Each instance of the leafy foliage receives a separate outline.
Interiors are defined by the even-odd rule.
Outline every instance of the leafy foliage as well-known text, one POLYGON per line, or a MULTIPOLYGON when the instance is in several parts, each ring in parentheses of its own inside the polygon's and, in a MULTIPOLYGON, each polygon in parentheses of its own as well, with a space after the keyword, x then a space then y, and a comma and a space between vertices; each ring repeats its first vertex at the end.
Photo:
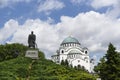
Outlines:
POLYGON ((61 61, 61 65, 67 66, 68 68, 69 65, 68 60, 67 62, 67 58, 64 62, 64 60, 61 61))
POLYGON ((63 59, 61 62, 61 65, 65 65, 65 63, 63 59))
MULTIPOLYGON (((2 51, 5 51, 6 53, 3 52, 5 58, 0 62, 0 80, 29 80, 27 79, 32 80, 95 80, 95 77, 90 74, 87 73, 87 72, 80 70, 79 70, 62 65, 55 64, 55 63, 50 60, 46 60, 43 52, 39 51, 39 56, 41 57, 37 60, 33 60, 29 58, 24 57, 24 54, 25 52, 28 48, 26 46, 19 44, 8 44, 4 45, 0 45, 0 50, 1 48, 0 55, 1 57, 2 51), (18 50, 19 51, 19 55, 18 56, 14 58, 13 56, 14 50, 18 50), (1 50, 4 49, 6 50, 1 50), (8 56, 7 58, 5 57, 8 56), (9 49, 8 47, 9 45, 9 49), (16 46, 18 47, 15 47, 16 46)), ((64 64, 67 65, 67 61, 65 61, 64 64)))
POLYGON ((117 51, 116 53, 116 48, 110 43, 108 48, 107 53, 103 58, 102 57, 99 64, 98 62, 98 64, 95 68, 96 73, 98 73, 98 74, 101 78, 103 80, 120 80, 120 75, 119 77, 120 73, 120 55, 117 51))
POLYGON ((22 44, 14 43, 15 44, 10 44, 0 45, 0 61, 2 61, 12 59, 17 57, 18 56, 24 56, 25 51, 29 48, 27 47, 22 44))
POLYGON ((67 58, 64 62, 64 60, 61 60, 61 65, 66 66, 64 67, 74 68, 76 70, 87 72, 88 72, 85 68, 85 67, 80 65, 72 67, 74 66, 70 65, 69 64, 67 60, 67 58))
POLYGON ((30 64, 32 60, 28 58, 20 57, 13 59, 1 62, 0 63, 0 71, 1 69, 0 74, 0 80, 15 80, 23 78, 24 80, 26 78, 28 69, 28 65, 30 64))
POLYGON ((84 71, 80 71, 76 70, 73 68, 66 67, 61 65, 56 64, 49 60, 43 59, 38 60, 34 60, 34 61, 29 58, 22 57, 18 57, 18 58, 13 59, 1 62, 0 65, 0 80, 5 80, 3 79, 9 80, 7 79, 12 80, 25 80, 30 76, 29 80, 95 80, 95 76, 94 78, 91 74, 89 74, 84 71), (29 66, 31 63, 32 62, 33 62, 31 66, 31 68, 29 71, 29 66))
MULTIPOLYGON (((22 45, 24 44, 13 43, 15 44, 10 44, 0 45, 0 62, 6 60, 12 59, 17 57, 20 56, 25 56, 26 51, 31 48, 27 48, 29 47, 22 45)), ((45 57, 43 52, 39 51, 39 57, 41 58, 45 58, 45 57)))

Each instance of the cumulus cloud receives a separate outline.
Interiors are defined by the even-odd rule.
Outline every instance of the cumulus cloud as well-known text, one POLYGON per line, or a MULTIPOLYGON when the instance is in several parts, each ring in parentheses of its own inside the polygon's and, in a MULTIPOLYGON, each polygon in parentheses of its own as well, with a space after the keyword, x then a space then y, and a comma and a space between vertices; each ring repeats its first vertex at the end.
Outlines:
POLYGON ((9 20, 9 21, 5 23, 4 27, 0 29, 0 43, 4 43, 4 41, 5 41, 13 35, 18 28, 18 22, 12 19, 9 20))
POLYGON ((106 15, 110 16, 114 18, 119 17, 120 11, 120 0, 92 0, 91 5, 93 8, 98 9, 106 7, 108 7, 107 12, 106 10, 106 15))
POLYGON ((65 6, 63 2, 61 2, 58 0, 45 0, 44 2, 40 3, 40 5, 38 7, 38 12, 45 12, 47 14, 51 14, 49 13, 53 10, 56 10, 61 9, 65 6))
POLYGON ((32 0, 0 0, 0 8, 2 8, 10 6, 13 4, 20 2, 30 2, 32 0))
POLYGON ((119 30, 119 25, 120 25, 119 21, 114 21, 110 19, 111 18, 105 16, 105 14, 100 14, 96 12, 92 11, 91 12, 83 13, 80 14, 73 18, 64 16, 61 19, 61 23, 57 24, 57 26, 62 27, 59 30, 59 32, 61 32, 65 34, 71 32, 73 33, 73 36, 77 37, 81 43, 82 44, 88 47, 92 52, 103 51, 107 48, 106 47, 109 43, 110 42, 116 42, 118 39, 120 33, 119 30), (117 32, 114 32, 115 31, 117 32))
POLYGON ((101 14, 93 11, 89 11, 91 12, 81 13, 74 17, 64 16, 61 17, 61 22, 54 24, 49 23, 49 19, 51 22, 51 18, 50 20, 49 17, 47 21, 43 21, 39 19, 34 19, 36 20, 30 19, 26 20, 26 21, 23 25, 19 25, 17 21, 13 20, 8 20, 10 21, 6 22, 4 28, 3 27, 0 31, 0 43, 8 39, 11 34, 13 35, 12 39, 8 41, 10 42, 14 42, 23 43, 26 45, 27 45, 27 40, 28 36, 33 30, 37 37, 37 40, 38 48, 44 52, 46 53, 47 58, 51 58, 49 57, 54 54, 63 40, 71 34, 80 41, 82 47, 87 47, 92 55, 94 54, 92 53, 102 53, 102 54, 106 53, 107 45, 108 47, 109 42, 111 42, 116 46, 119 48, 120 48, 119 44, 120 36, 119 38, 120 32, 120 20, 118 19, 114 20, 104 14, 101 14), (4 36, 5 35, 7 36, 4 36))
POLYGON ((76 5, 76 4, 79 5, 85 4, 92 7, 97 10, 101 9, 105 9, 107 10, 103 13, 107 14, 105 15, 111 17, 112 18, 116 18, 120 17, 119 15, 120 13, 120 0, 71 0, 72 3, 76 5))
POLYGON ((35 35, 36 33, 37 38, 36 42, 38 46, 39 49, 45 52, 47 57, 49 56, 50 57, 54 50, 55 51, 57 48, 56 49, 57 41, 59 42, 59 35, 56 33, 58 33, 55 27, 52 26, 54 25, 49 24, 49 23, 48 19, 46 22, 39 20, 41 19, 36 19, 34 20, 30 19, 28 20, 22 25, 21 26, 18 30, 17 28, 17 30, 13 35, 13 39, 12 37, 11 42, 15 42, 24 43, 25 45, 29 44, 27 43, 28 35, 32 32, 30 31, 34 31, 35 35))

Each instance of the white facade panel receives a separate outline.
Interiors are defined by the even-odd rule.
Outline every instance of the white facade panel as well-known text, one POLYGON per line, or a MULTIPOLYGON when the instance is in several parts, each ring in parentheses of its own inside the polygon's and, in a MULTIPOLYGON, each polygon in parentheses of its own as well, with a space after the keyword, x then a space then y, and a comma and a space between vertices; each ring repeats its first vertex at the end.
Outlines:
POLYGON ((57 56, 55 55, 52 56, 52 61, 55 62, 59 62, 59 65, 63 59, 64 61, 67 60, 70 66, 71 65, 74 67, 79 65, 79 66, 83 67, 90 72, 92 71, 91 64, 93 63, 90 63, 89 53, 87 48, 82 48, 78 40, 72 37, 69 37, 64 40, 63 41, 60 46, 60 47, 57 52, 59 52, 55 54, 58 54, 57 57, 60 57, 58 58, 55 57, 57 56))

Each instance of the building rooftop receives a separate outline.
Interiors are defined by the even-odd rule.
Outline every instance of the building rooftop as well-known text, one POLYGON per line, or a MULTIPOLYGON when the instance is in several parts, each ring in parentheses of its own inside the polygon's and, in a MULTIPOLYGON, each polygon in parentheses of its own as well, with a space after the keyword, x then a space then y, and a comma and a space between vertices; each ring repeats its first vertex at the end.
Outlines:
POLYGON ((62 41, 61 45, 62 44, 71 43, 75 43, 80 44, 78 40, 75 38, 70 36, 66 38, 62 41))

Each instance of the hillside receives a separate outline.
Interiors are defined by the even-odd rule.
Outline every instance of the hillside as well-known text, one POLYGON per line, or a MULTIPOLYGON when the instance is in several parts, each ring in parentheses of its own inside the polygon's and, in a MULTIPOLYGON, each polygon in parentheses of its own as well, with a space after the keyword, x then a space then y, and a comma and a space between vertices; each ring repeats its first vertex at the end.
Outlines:
POLYGON ((24 56, 19 55, 18 57, 10 59, 5 60, 0 62, 0 80, 95 80, 95 78, 90 74, 86 72, 81 70, 77 70, 73 68, 71 68, 64 66, 53 63, 51 60, 48 60, 44 58, 44 54, 41 52, 39 52, 39 56, 43 56, 38 60, 33 60, 29 58, 25 58, 24 56))
POLYGON ((1 62, 0 65, 0 80, 27 80, 25 79, 29 78, 29 80, 54 80, 52 79, 57 80, 76 80, 74 79, 79 80, 79 79, 83 80, 94 80, 93 76, 91 76, 91 75, 87 73, 82 71, 78 71, 74 69, 69 68, 59 65, 56 64, 49 60, 42 59, 40 60, 32 60, 29 58, 21 57, 20 57, 6 61, 1 62))

